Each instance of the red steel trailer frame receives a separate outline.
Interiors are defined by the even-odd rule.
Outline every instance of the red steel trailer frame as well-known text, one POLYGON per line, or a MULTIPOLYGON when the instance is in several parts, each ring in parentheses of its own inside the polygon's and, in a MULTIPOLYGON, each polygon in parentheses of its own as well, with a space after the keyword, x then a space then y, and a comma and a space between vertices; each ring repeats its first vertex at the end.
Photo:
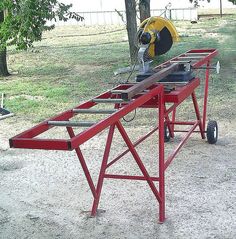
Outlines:
POLYGON ((137 94, 128 101, 122 99, 120 94, 131 87, 136 83, 122 84, 74 108, 64 112, 10 139, 10 146, 13 148, 22 148, 52 150, 75 150, 91 190, 94 200, 92 208, 91 215, 95 216, 97 211, 104 179, 146 180, 159 204, 159 221, 162 223, 165 219, 165 171, 171 163, 173 159, 193 132, 199 132, 202 139, 205 139, 209 74, 210 60, 218 54, 217 49, 194 49, 178 56, 156 67, 155 70, 162 69, 167 65, 189 61, 193 69, 206 66, 204 97, 202 117, 199 110, 195 90, 200 84, 200 78, 195 78, 184 85, 179 85, 173 90, 167 93, 164 89, 163 83, 154 83, 144 91, 137 94), (140 138, 136 142, 132 142, 120 120, 126 115, 137 108, 156 108, 158 111, 158 121, 157 126, 148 133, 140 138), (95 185, 80 147, 84 143, 108 127, 109 130, 97 184, 95 185), (138 145, 150 136, 158 130, 159 156, 158 160, 159 164, 158 175, 150 176, 135 148, 138 145), (109 174, 105 171, 125 155, 130 151, 143 175, 141 176, 109 174), (176 121, 176 110, 179 105, 189 97, 191 96, 196 116, 196 120, 192 121, 176 121), (164 139, 165 124, 167 126, 171 137, 173 138, 175 132, 186 132, 181 141, 178 145, 167 158, 165 158, 164 151, 165 144, 164 139), (108 162, 112 142, 115 128, 117 128, 128 148, 113 159, 108 162), (38 138, 37 136, 57 126, 62 126, 66 127, 70 139, 50 139, 38 138), (81 113, 107 114, 109 115, 97 123, 69 121, 73 116, 81 113), (114 104, 114 110, 97 110, 92 107, 102 103, 109 103, 114 104), (174 125, 187 125, 192 127, 188 130, 176 131, 174 125), (81 126, 86 129, 76 135, 73 128, 81 126), (166 103, 173 103, 168 108, 166 103), (154 182, 158 182, 158 187, 155 186, 154 182), (195 130, 198 126, 199 130, 195 130))

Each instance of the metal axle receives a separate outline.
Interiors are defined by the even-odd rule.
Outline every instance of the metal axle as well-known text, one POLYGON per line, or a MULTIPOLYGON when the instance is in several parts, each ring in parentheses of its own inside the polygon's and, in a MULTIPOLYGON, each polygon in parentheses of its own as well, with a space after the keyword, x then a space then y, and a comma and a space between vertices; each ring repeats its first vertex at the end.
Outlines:
POLYGON ((220 70, 220 62, 218 61, 216 65, 217 66, 203 67, 193 67, 193 69, 215 69, 217 74, 219 74, 220 70))

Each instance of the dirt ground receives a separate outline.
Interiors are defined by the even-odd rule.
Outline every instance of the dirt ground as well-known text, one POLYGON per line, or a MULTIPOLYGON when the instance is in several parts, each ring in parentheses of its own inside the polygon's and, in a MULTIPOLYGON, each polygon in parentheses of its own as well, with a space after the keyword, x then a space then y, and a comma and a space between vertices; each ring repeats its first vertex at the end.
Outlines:
MULTIPOLYGON (((235 132, 236 122, 224 121, 219 122, 220 133, 217 145, 211 145, 200 139, 200 135, 193 135, 186 145, 180 152, 166 173, 166 214, 167 218, 164 224, 158 224, 158 209, 157 204, 151 191, 145 182, 128 181, 124 180, 105 180, 98 215, 95 219, 88 216, 92 203, 92 196, 78 161, 74 152, 9 149, 8 144, 8 138, 28 128, 29 124, 23 124, 15 118, 1 121, 0 148, 0 239, 27 238, 78 238, 182 238, 208 238, 231 239, 236 238, 236 168, 235 164, 236 156, 236 136, 235 132)), ((105 131, 82 147, 86 160, 94 178, 96 178, 101 161, 103 147, 107 132, 105 131)), ((153 136, 137 148, 144 162, 152 175, 157 174, 156 154, 156 138, 153 136)), ((108 172, 140 174, 139 170, 131 156, 127 155, 108 172)), ((125 146, 117 135, 114 143, 116 149, 112 151, 113 157, 118 150, 124 150, 125 146)), ((145 127, 132 127, 127 129, 134 137, 147 129, 145 127)), ((180 138, 177 134, 175 141, 167 144, 168 149, 177 143, 180 138)))

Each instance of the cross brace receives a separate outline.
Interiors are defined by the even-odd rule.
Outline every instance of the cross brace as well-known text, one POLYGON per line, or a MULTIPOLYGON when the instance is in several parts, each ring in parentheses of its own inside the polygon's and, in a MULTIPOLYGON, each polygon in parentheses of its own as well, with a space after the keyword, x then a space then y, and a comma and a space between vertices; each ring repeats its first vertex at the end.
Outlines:
MULTIPOLYGON (((148 85, 142 84, 141 89, 139 84, 126 84, 120 85, 98 96, 91 100, 79 105, 74 108, 49 119, 30 129, 10 139, 10 146, 13 148, 24 148, 54 150, 75 150, 92 193, 94 200, 91 211, 91 215, 95 217, 99 203, 104 180, 105 179, 139 180, 146 181, 159 205, 159 221, 164 223, 165 217, 165 171, 188 139, 192 133, 200 133, 202 139, 205 139, 205 130, 207 106, 208 87, 209 75, 209 69, 206 69, 205 79, 204 100, 202 118, 198 105, 195 90, 200 84, 200 79, 196 78, 185 84, 176 85, 175 89, 170 92, 165 92, 163 84, 156 82, 161 78, 157 75, 148 80, 148 85), (122 117, 138 108, 152 108, 158 111, 156 127, 143 136, 132 142, 121 122, 122 117), (109 129, 108 134, 97 183, 95 184, 90 174, 87 164, 80 147, 84 143, 105 129, 109 129), (156 160, 158 165, 155 175, 150 175, 147 168, 144 164, 135 147, 154 134, 158 131, 158 157, 156 160), (134 161, 139 167, 141 175, 134 175, 110 174, 105 171, 124 157, 129 151, 132 155, 134 161), (192 121, 176 121, 176 109, 191 95, 196 119, 192 121), (170 138, 174 138, 176 132, 185 132, 185 134, 177 146, 169 155, 165 156, 164 149, 164 135, 165 127, 169 128, 170 138), (115 130, 119 132, 128 148, 120 153, 115 158, 110 159, 110 154, 112 142, 115 130), (69 137, 68 139, 46 139, 40 138, 37 136, 55 127, 66 127, 69 137), (99 114, 105 117, 97 122, 82 122, 70 121, 74 116, 82 114, 99 114), (96 109, 100 104, 107 105, 106 102, 113 106, 112 109, 96 109), (180 131, 174 128, 179 125, 186 126, 190 126, 190 129, 180 131), (75 134, 74 127, 80 127, 85 128, 81 133, 75 134), (122 93, 129 92, 129 101, 122 99, 122 93)), ((182 56, 196 56, 197 61, 194 66, 209 65, 211 60, 218 52, 214 49, 201 49, 199 50, 191 50, 164 63, 156 68, 157 71, 168 65, 172 64, 171 61, 177 61, 182 56)))

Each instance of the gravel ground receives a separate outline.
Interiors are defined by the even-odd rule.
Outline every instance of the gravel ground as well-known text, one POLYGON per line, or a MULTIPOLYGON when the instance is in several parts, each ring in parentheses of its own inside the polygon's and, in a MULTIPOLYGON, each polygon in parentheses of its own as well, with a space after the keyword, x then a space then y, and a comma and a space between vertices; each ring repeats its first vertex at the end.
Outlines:
MULTIPOLYGON (((195 238, 199 239, 204 238, 236 238, 236 168, 235 164, 236 156, 236 133, 231 129, 235 129, 236 122, 219 122, 220 136, 216 145, 211 145, 200 139, 199 135, 193 135, 166 172, 166 214, 167 218, 164 224, 158 224, 158 205, 151 191, 145 182, 141 182, 118 180, 105 180, 98 215, 95 219, 88 216, 92 203, 92 196, 78 161, 74 152, 48 151, 13 149, 8 149, 8 138, 31 126, 17 121, 17 117, 0 122, 2 127, 0 137, 0 239, 17 238, 114 238, 195 238)), ((106 137, 105 131, 81 147, 92 173, 93 178, 97 177, 102 155, 102 151, 106 137)), ((157 166, 155 159, 156 138, 153 136, 137 149, 150 172, 154 175, 157 166)), ((112 168, 110 172, 138 174, 139 170, 131 156, 127 155, 112 168)), ((126 148, 117 134, 112 152, 113 156, 117 151, 126 148)), ((133 137, 146 130, 146 128, 128 128, 133 137)), ((167 144, 168 149, 177 143, 179 136, 177 135, 175 141, 167 144)))

